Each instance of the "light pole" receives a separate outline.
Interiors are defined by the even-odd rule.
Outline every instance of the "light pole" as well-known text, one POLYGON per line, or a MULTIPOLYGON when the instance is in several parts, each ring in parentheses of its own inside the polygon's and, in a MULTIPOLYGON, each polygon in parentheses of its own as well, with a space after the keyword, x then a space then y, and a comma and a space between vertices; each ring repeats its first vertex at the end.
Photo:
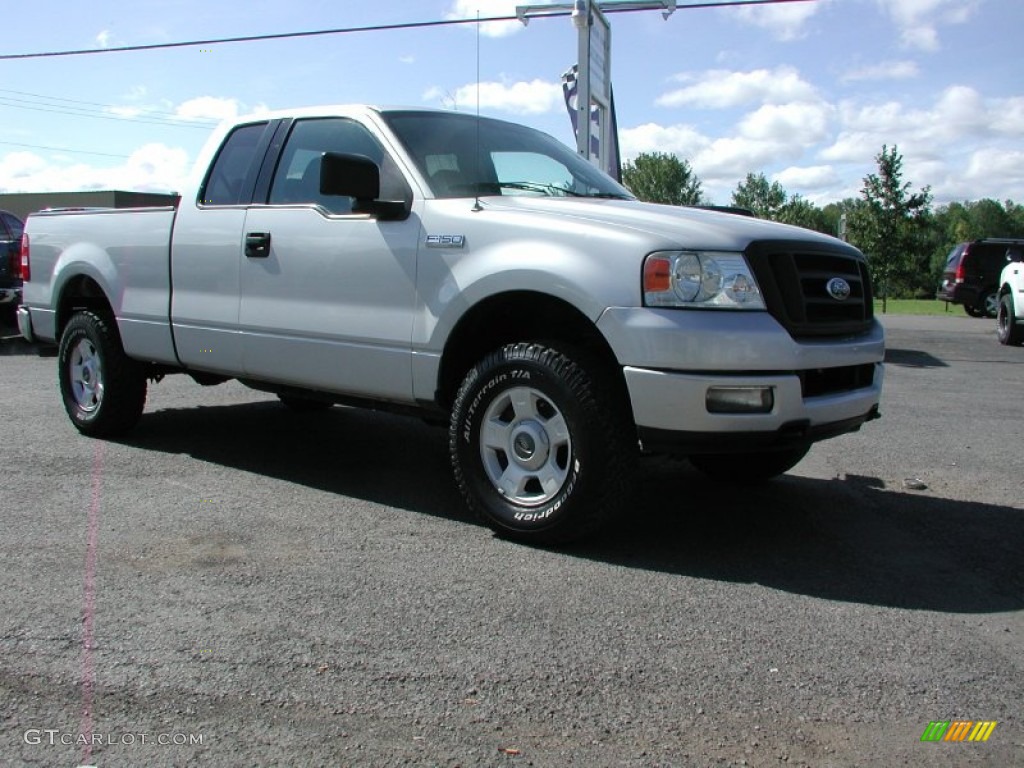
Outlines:
POLYGON ((661 10, 665 20, 677 9, 676 0, 623 0, 616 2, 596 0, 575 0, 571 3, 517 6, 517 17, 527 26, 531 18, 571 15, 573 25, 578 29, 576 127, 578 153, 606 171, 613 138, 610 134, 611 118, 611 30, 605 11, 661 10), (592 152, 592 139, 594 128, 591 115, 592 108, 596 113, 598 156, 592 152))

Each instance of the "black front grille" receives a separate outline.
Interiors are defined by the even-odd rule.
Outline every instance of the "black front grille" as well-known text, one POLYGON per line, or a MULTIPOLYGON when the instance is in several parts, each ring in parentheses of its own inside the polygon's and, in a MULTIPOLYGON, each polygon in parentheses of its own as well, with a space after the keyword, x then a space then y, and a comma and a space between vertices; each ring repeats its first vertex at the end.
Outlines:
POLYGON ((806 244, 761 242, 748 247, 747 255, 759 284, 769 312, 795 337, 810 337, 844 335, 864 332, 870 328, 873 320, 872 292, 866 263, 856 250, 837 242, 835 246, 816 244, 814 249, 806 249, 806 244), (828 284, 838 277, 850 287, 849 297, 841 300, 829 294, 828 284))

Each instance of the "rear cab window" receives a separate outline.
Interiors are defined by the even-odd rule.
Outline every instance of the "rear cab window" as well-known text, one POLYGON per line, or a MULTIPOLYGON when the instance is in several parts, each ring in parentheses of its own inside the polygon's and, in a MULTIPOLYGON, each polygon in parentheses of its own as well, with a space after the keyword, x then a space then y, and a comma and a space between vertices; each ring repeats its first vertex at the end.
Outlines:
POLYGON ((256 161, 264 136, 268 129, 268 123, 264 121, 237 127, 227 137, 221 147, 200 191, 198 203, 203 206, 216 206, 246 204, 252 201, 246 198, 251 195, 258 169, 256 161))

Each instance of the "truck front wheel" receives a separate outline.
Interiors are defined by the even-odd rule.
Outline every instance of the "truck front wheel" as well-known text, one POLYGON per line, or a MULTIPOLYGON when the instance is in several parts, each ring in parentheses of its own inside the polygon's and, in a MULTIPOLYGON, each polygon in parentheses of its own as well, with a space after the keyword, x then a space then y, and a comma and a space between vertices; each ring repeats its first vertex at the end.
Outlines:
POLYGON ((1013 300, 1011 294, 1004 294, 1000 299, 997 320, 997 329, 999 342, 1004 345, 1021 345, 1024 341, 1024 327, 1017 320, 1014 313, 1013 300))
POLYGON ((612 384, 606 381, 596 363, 584 364, 580 354, 522 342, 506 346, 485 357, 466 375, 453 407, 449 433, 449 447, 456 481, 469 506, 499 535, 529 543, 550 544, 575 540, 593 531, 622 505, 631 479, 636 443, 612 384))
POLYGON ((713 479, 746 485, 763 482, 785 473, 799 463, 809 451, 810 445, 783 450, 746 453, 690 455, 689 459, 691 464, 700 471, 713 479))
POLYGON ((64 406, 74 426, 82 433, 92 436, 113 436, 127 431, 137 422, 144 409, 147 387, 145 375, 139 364, 125 354, 113 319, 90 311, 79 311, 69 320, 61 336, 58 355, 58 378, 64 406))

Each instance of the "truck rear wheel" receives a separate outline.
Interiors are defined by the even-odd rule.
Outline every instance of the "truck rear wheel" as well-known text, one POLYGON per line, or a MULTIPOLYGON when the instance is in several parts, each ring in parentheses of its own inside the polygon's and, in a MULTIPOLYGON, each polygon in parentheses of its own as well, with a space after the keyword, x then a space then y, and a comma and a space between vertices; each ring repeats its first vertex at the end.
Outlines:
POLYGON ((519 343, 495 351, 470 370, 457 395, 450 422, 449 447, 456 481, 469 506, 499 535, 535 544, 564 543, 592 532, 618 510, 628 491, 636 450, 618 398, 593 362, 586 368, 578 352, 557 350, 538 344, 519 343))
POLYGON ((90 311, 81 311, 73 315, 65 327, 60 340, 58 355, 58 379, 64 406, 74 426, 82 433, 92 436, 112 436, 126 432, 137 422, 144 409, 147 387, 146 377, 140 365, 125 354, 113 319, 90 311))
POLYGON ((1024 327, 1017 320, 1014 313, 1013 300, 1011 294, 1004 294, 1000 300, 997 319, 998 339, 1002 345, 1019 345, 1024 344, 1024 327))
POLYGON ((808 453, 810 445, 783 450, 734 454, 709 454, 693 455, 689 457, 690 463, 700 471, 713 479, 746 485, 764 482, 782 474, 796 466, 808 453))

